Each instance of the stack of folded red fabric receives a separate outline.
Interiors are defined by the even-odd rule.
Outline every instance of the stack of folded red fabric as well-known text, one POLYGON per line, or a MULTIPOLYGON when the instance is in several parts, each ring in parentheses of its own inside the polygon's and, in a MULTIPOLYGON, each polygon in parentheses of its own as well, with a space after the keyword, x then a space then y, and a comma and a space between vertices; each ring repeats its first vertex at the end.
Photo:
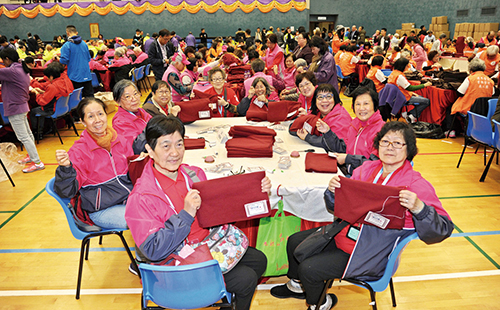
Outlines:
POLYGON ((305 168, 306 172, 330 173, 337 173, 337 162, 336 158, 331 157, 327 154, 323 154, 307 153, 305 161, 305 168))
POLYGON ((201 138, 195 138, 197 139, 191 138, 185 138, 184 141, 184 145, 186 150, 197 149, 203 149, 205 146, 205 139, 201 138))
POLYGON ((228 135, 234 137, 226 142, 227 156, 230 157, 273 157, 273 145, 275 140, 276 132, 272 129, 266 127, 244 126, 232 126, 228 135))

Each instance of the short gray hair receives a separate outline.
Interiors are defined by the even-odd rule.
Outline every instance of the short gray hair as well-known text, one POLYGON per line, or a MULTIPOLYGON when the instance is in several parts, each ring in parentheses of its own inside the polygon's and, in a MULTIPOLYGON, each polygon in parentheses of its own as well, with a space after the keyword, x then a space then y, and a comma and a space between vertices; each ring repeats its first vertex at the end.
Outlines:
POLYGON ((114 56, 117 57, 122 57, 123 55, 122 51, 120 49, 116 49, 114 53, 114 56))
POLYGON ((131 80, 123 79, 116 83, 113 89, 113 97, 116 103, 117 102, 118 103, 123 95, 125 88, 130 87, 128 86, 133 86, 138 93, 139 91, 137 87, 131 80))
POLYGON ((484 61, 480 59, 477 58, 473 58, 469 64, 469 71, 471 72, 484 71, 486 70, 486 66, 484 61))
POLYGON ((296 60, 295 63, 296 68, 303 67, 307 66, 307 61, 305 59, 301 58, 300 58, 296 60))
POLYGON ((141 47, 137 46, 133 48, 134 53, 135 52, 140 52, 138 53, 142 52, 142 51, 141 47))
POLYGON ((495 56, 499 51, 499 47, 496 45, 493 45, 489 46, 486 50, 486 54, 489 56, 495 56))
POLYGON ((382 54, 384 53, 384 49, 380 46, 375 46, 373 52, 375 54, 382 54))

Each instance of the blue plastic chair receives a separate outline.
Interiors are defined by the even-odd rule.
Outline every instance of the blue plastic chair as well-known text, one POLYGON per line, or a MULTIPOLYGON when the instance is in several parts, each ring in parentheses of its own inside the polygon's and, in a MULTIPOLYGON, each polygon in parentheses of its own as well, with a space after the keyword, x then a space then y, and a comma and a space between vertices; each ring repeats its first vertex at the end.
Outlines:
POLYGON ((388 69, 381 69, 381 70, 386 77, 390 76, 390 75, 392 72, 392 70, 388 69))
MULTIPOLYGON (((473 141, 485 146, 484 155, 484 165, 486 165, 486 147, 492 146, 493 142, 493 132, 491 124, 491 118, 486 117, 469 111, 467 120, 468 122, 467 126, 467 130, 464 143, 464 147, 457 165, 458 169, 463 157, 466 147, 468 144, 469 140, 473 141)), ((484 177, 480 177, 480 182, 484 181, 484 177)))
POLYGON ((139 268, 141 275, 143 288, 142 301, 142 309, 158 309, 156 308, 147 308, 148 301, 152 301, 159 306, 166 308, 177 309, 194 309, 212 306, 219 307, 230 307, 235 310, 234 300, 233 296, 226 291, 225 284, 219 264, 216 260, 211 260, 204 262, 190 265, 172 266, 165 266, 144 264, 140 264, 139 268), (221 300, 223 303, 216 303, 221 300))
MULTIPOLYGON (((137 271, 137 265, 134 258, 124 237, 122 232, 126 229, 101 229, 100 231, 92 232, 87 232, 80 229, 76 224, 74 220, 72 211, 68 206, 70 199, 60 197, 54 190, 54 186, 55 178, 50 179, 45 188, 48 194, 54 198, 60 205, 63 209, 71 231, 75 239, 82 240, 81 245, 79 267, 77 282, 76 294, 75 298, 80 299, 80 292, 84 257, 87 261, 90 245, 90 239, 96 237, 100 237, 99 244, 102 244, 102 236, 109 235, 115 235, 119 236, 128 255, 131 261, 135 266, 137 271)), ((95 226, 96 230, 100 227, 95 226)))
POLYGON ((151 64, 147 64, 149 65, 146 65, 144 75, 144 80, 147 84, 147 88, 149 88, 149 89, 153 86, 150 84, 149 77, 151 70, 151 64))
POLYGON ((144 78, 145 70, 145 66, 142 66, 133 70, 132 81, 132 82, 136 83, 137 86, 140 91, 140 83, 143 78, 144 78))
POLYGON ((497 165, 498 163, 498 155, 500 152, 500 123, 495 120, 492 120, 494 127, 494 131, 492 140, 490 146, 493 147, 493 153, 492 153, 487 165, 486 166, 480 179, 480 182, 484 182, 492 162, 496 154, 497 156, 497 165))
MULTIPOLYGON (((52 122, 52 126, 54 131, 58 136, 61 143, 62 144, 64 143, 63 142, 59 132, 56 125, 55 120, 67 115, 69 112, 69 108, 68 104, 69 100, 69 96, 63 96, 58 99, 55 104, 55 113, 49 116, 45 116, 46 118, 50 118, 52 122)), ((40 124, 39 120, 41 116, 40 114, 36 114, 37 120, 38 133, 41 133, 41 131, 40 124)), ((37 145, 39 142, 39 134, 36 137, 37 145)))
MULTIPOLYGON (((74 90, 71 94, 70 93, 68 104, 69 111, 75 113, 77 107, 79 103, 82 99, 82 93, 83 87, 75 89, 74 90)), ((74 123, 73 119, 70 114, 69 119, 69 121, 72 128, 73 126, 74 131, 77 136, 79 136, 79 134, 74 123)))
MULTIPOLYGON (((341 281, 347 281, 370 291, 372 310, 377 310, 376 301, 376 292, 383 292, 389 285, 390 287, 393 307, 397 307, 396 301, 393 282, 392 278, 396 272, 401 260, 401 256, 403 251, 409 243, 409 242, 418 238, 418 235, 415 231, 414 233, 400 241, 389 257, 383 276, 379 280, 373 281, 362 281, 354 279, 341 279, 341 281)), ((322 304, 328 290, 331 286, 333 282, 333 279, 327 281, 325 288, 321 296, 316 308, 319 309, 318 305, 322 304)))
POLYGON ((94 88, 98 88, 100 85, 99 81, 96 74, 97 73, 91 72, 92 80, 92 87, 94 88))

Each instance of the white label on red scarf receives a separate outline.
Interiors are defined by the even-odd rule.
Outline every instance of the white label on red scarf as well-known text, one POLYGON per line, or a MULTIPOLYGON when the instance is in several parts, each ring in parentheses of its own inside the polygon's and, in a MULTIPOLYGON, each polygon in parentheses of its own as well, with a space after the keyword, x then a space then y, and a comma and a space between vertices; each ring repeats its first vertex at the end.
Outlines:
POLYGON ((255 99, 253 103, 259 107, 260 108, 262 108, 264 105, 266 103, 259 100, 255 99))
POLYGON ((198 112, 199 114, 199 118, 201 119, 206 118, 210 118, 210 111, 200 111, 198 112))
POLYGON ((246 212, 247 217, 252 217, 254 216, 268 213, 267 201, 265 200, 260 200, 262 201, 258 201, 250 203, 244 205, 246 212))
POLYGON ((305 122, 304 122, 303 127, 303 129, 307 131, 310 135, 312 131, 312 127, 309 123, 305 122))
POLYGON ((372 224, 382 229, 385 229, 388 224, 390 221, 390 220, 383 216, 379 214, 369 211, 366 216, 364 220, 367 222, 372 224))

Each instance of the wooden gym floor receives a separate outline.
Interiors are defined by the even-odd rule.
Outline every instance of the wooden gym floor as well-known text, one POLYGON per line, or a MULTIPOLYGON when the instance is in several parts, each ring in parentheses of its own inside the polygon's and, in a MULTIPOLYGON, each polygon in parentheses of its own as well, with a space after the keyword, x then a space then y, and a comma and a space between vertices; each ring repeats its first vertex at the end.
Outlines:
MULTIPOLYGON (((107 236, 100 247, 96 240, 92 240, 90 258, 84 265, 81 300, 74 300, 80 242, 72 237, 65 217, 59 205, 44 190, 45 183, 53 176, 57 166, 54 156, 56 148, 68 150, 77 138, 71 130, 62 130, 64 145, 61 145, 57 137, 46 136, 37 147, 45 166, 45 170, 30 174, 14 173, 15 188, 7 181, 0 182, 0 309, 140 309, 141 284, 139 278, 128 272, 129 259, 117 237, 107 236)), ((455 234, 443 243, 429 246, 420 241, 413 241, 403 254, 401 265, 394 278, 398 309, 500 309, 497 299, 500 283, 500 167, 494 162, 484 183, 478 181, 484 168, 482 151, 474 154, 475 149, 468 148, 460 168, 455 168, 462 149, 463 138, 438 140, 418 140, 419 154, 414 161, 414 168, 433 184, 445 208, 451 216, 456 226, 455 234)), ((274 298, 268 293, 272 284, 285 282, 287 277, 278 277, 258 287, 251 310, 307 309, 304 301, 292 299, 284 300, 274 298)), ((339 297, 339 302, 335 309, 371 309, 368 291, 354 286, 336 282, 330 291, 339 297)), ((389 289, 376 295, 379 309, 392 309, 389 289)), ((130 232, 124 232, 130 246, 134 245, 130 232)), ((343 98, 345 107, 350 110, 351 102, 350 98, 343 98)), ((83 125, 77 124, 79 131, 83 131, 83 125)))

